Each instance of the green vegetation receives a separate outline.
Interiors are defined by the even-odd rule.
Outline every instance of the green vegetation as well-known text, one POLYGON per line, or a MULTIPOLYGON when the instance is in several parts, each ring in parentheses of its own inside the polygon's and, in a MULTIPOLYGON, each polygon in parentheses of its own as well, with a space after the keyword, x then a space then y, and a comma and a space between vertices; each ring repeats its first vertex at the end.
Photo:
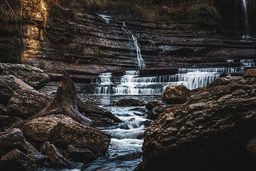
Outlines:
POLYGON ((207 17, 212 16, 213 20, 217 19, 219 16, 211 0, 64 0, 47 0, 52 4, 57 3, 68 7, 73 6, 80 7, 87 10, 93 12, 103 12, 101 11, 127 13, 143 20, 152 21, 184 21, 193 23, 197 23, 207 13, 207 17))

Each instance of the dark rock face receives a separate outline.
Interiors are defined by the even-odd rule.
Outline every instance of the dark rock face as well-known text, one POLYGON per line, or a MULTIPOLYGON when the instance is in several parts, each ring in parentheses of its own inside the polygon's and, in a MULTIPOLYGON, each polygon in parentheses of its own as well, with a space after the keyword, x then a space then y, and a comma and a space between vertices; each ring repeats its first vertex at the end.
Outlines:
POLYGON ((192 96, 187 103, 167 108, 146 130, 144 135, 143 154, 143 161, 136 170, 155 170, 161 166, 164 168, 200 170, 228 170, 243 169, 247 170, 256 167, 255 163, 250 156, 246 149, 246 146, 250 149, 251 145, 246 145, 249 141, 256 133, 256 129, 255 125, 256 121, 256 90, 256 77, 246 78, 240 77, 222 77, 212 83, 209 87, 202 89, 197 89, 191 92, 192 96))
MULTIPOLYGON (((73 1, 66 2, 48 1, 42 0, 38 1, 20 0, 10 2, 15 11, 19 14, 21 8, 23 13, 20 19, 24 25, 20 26, 18 21, 11 25, 14 30, 3 27, 3 31, 10 36, 4 36, 4 41, 0 44, 7 49, 17 49, 18 53, 15 53, 21 62, 31 64, 48 72, 53 79, 59 77, 63 70, 68 70, 72 77, 80 81, 87 82, 96 77, 99 73, 107 71, 117 71, 137 68, 136 55, 136 49, 131 41, 132 39, 131 35, 127 34, 123 27, 123 22, 125 22, 127 27, 137 38, 147 68, 164 68, 200 66, 239 66, 240 62, 228 63, 226 59, 251 59, 255 58, 256 52, 255 43, 251 42, 241 42, 240 38, 243 33, 231 33, 223 32, 216 23, 207 27, 197 26, 198 20, 203 17, 203 22, 212 20, 212 16, 207 13, 203 10, 199 12, 199 18, 196 17, 194 22, 189 22, 181 17, 179 23, 175 22, 147 22, 121 12, 108 14, 112 17, 109 24, 95 12, 88 13, 87 9, 83 8, 83 5, 74 5, 73 1), (19 36, 19 28, 22 27, 23 36, 19 36), (17 48, 8 48, 5 46, 15 46, 15 41, 17 48)), ((9 61, 3 55, 12 56, 7 53, 1 54, 0 61, 9 61)), ((0 3, 8 9, 5 2, 0 3)))

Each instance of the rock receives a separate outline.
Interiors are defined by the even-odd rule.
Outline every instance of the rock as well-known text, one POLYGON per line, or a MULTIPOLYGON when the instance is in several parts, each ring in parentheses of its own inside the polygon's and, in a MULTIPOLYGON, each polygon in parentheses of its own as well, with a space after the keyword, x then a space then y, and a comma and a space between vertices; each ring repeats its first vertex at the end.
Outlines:
POLYGON ((36 89, 42 88, 44 86, 49 82, 49 78, 47 74, 44 73, 41 69, 24 64, 12 64, 0 63, 0 74, 3 75, 13 75, 18 78, 22 80, 29 85, 35 88, 36 89))
POLYGON ((9 75, 5 76, 0 76, 0 104, 2 104, 6 106, 6 110, 7 114, 14 116, 20 117, 24 119, 29 117, 39 112, 42 108, 46 106, 50 99, 45 95, 37 91, 32 87, 25 83, 20 79, 19 79, 12 75, 9 75))
POLYGON ((163 100, 167 102, 169 104, 178 104, 185 103, 190 96, 190 90, 188 89, 183 85, 171 85, 167 86, 163 94, 163 100))
POLYGON ((0 156, 2 156, 7 153, 19 147, 25 140, 25 139, 21 130, 16 128, 14 129, 12 129, 5 132, 1 132, 0 135, 0 156))
POLYGON ((151 101, 146 104, 146 108, 149 112, 150 111, 155 107, 159 105, 164 105, 164 103, 159 101, 151 101))
POLYGON ((6 105, 11 97, 12 95, 13 90, 15 90, 20 89, 18 84, 15 82, 14 77, 10 76, 1 76, 0 74, 0 104, 6 105))
POLYGON ((71 160, 78 162, 83 162, 85 161, 90 162, 96 159, 96 156, 87 148, 83 148, 75 147, 72 145, 68 145, 67 149, 68 155, 69 153, 69 158, 71 158, 71 160))
POLYGON ((0 114, 0 123, 1 123, 0 127, 0 131, 3 131, 7 128, 11 126, 13 126, 11 125, 17 122, 21 120, 20 119, 15 117, 7 116, 9 115, 4 115, 0 114))
POLYGON ((47 161, 50 167, 61 169, 61 168, 65 169, 70 168, 71 162, 66 159, 53 144, 50 144, 49 142, 44 144, 45 148, 44 146, 45 153, 47 157, 46 161, 47 161))
POLYGON ((93 127, 94 126, 103 127, 113 125, 111 124, 123 122, 121 120, 109 111, 103 108, 96 105, 90 104, 84 104, 80 106, 80 111, 87 117, 91 119, 93 127))
POLYGON ((23 132, 25 135, 26 136, 32 139, 42 143, 49 141, 49 140, 51 137, 52 136, 56 136, 52 134, 53 129, 54 129, 64 116, 61 115, 59 116, 50 115, 46 117, 39 117, 32 120, 27 123, 23 126, 23 132))
POLYGON ((143 161, 135 170, 156 170, 161 166, 168 169, 171 168, 175 170, 206 170, 210 168, 213 170, 246 170, 255 169, 255 161, 250 160, 250 157, 246 149, 246 144, 248 149, 252 145, 247 145, 249 139, 256 134, 256 79, 244 79, 241 77, 222 77, 217 80, 210 86, 204 89, 191 91, 192 97, 187 103, 168 108, 154 121, 153 121, 145 131, 144 135, 143 152, 143 161))
POLYGON ((250 69, 247 69, 244 74, 243 76, 247 78, 250 77, 256 77, 256 69, 254 68, 250 69))
POLYGON ((83 148, 85 149, 90 148, 90 150, 96 157, 100 157, 107 151, 110 141, 110 136, 107 134, 95 128, 83 125, 75 121, 69 117, 64 115, 47 115, 49 116, 35 118, 27 123, 23 126, 23 132, 25 136, 35 141, 43 143, 47 141, 59 147, 65 147, 69 145, 76 147, 83 148))
POLYGON ((40 111, 49 103, 51 99, 48 97, 46 95, 34 90, 18 90, 14 92, 8 103, 6 107, 7 109, 8 114, 14 116, 19 117, 23 119, 26 119, 36 114, 40 111))
POLYGON ((7 112, 7 110, 5 106, 1 104, 0 105, 0 116, 3 115, 5 115, 7 112))
POLYGON ((255 162, 256 158, 256 137, 255 136, 251 138, 248 143, 246 147, 246 148, 250 155, 254 160, 255 162))
POLYGON ((4 170, 12 170, 27 171, 31 171, 36 169, 36 162, 31 158, 25 154, 21 151, 17 149, 14 149, 5 155, 1 157, 0 164, 0 168, 4 170))
POLYGON ((164 112, 167 107, 167 105, 157 105, 159 106, 155 106, 151 111, 147 113, 147 118, 152 120, 156 120, 154 119, 158 118, 159 115, 163 112, 164 112))
POLYGON ((143 106, 146 104, 144 102, 139 100, 133 99, 122 99, 118 101, 114 104, 117 106, 123 106, 121 107, 130 106, 143 106))

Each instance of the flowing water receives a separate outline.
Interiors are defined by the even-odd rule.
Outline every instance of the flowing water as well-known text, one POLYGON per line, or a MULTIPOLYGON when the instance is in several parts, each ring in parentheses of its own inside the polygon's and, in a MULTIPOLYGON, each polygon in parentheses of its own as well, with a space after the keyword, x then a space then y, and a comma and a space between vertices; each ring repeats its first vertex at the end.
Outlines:
MULTIPOLYGON (((100 74, 96 80, 94 94, 104 95, 110 94, 115 95, 161 95, 167 86, 171 84, 175 85, 179 84, 183 84, 189 89, 193 89, 206 86, 220 76, 220 74, 227 73, 229 74, 234 73, 241 72, 243 68, 239 67, 227 68, 182 68, 178 69, 177 74, 166 73, 166 75, 146 76, 140 76, 140 72, 136 70, 130 70, 125 72, 121 78, 113 78, 112 73, 104 73, 100 74)), ((254 65, 245 60, 243 60, 243 66, 254 65)))
POLYGON ((122 28, 126 33, 126 34, 132 38, 133 46, 135 48, 136 52, 136 60, 137 58, 136 62, 138 66, 138 69, 144 69, 146 66, 144 59, 142 58, 141 51, 138 41, 137 37, 130 31, 132 30, 129 30, 124 21, 123 24, 122 28))
POLYGON ((247 8, 248 8, 247 4, 247 0, 242 0, 242 1, 244 12, 245 27, 245 35, 249 36, 249 23, 248 16, 248 12, 247 8))

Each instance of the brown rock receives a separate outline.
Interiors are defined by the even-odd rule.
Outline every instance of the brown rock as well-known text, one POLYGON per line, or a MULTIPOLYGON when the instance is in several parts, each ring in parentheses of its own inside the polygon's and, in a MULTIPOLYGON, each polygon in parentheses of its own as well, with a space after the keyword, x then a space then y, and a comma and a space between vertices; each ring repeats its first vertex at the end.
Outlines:
POLYGON ((250 69, 247 69, 244 74, 243 76, 246 78, 251 77, 256 77, 256 69, 254 68, 250 69))
POLYGON ((169 85, 171 86, 167 86, 163 94, 163 100, 170 104, 178 104, 185 103, 190 96, 190 90, 188 89, 183 85, 169 85))

